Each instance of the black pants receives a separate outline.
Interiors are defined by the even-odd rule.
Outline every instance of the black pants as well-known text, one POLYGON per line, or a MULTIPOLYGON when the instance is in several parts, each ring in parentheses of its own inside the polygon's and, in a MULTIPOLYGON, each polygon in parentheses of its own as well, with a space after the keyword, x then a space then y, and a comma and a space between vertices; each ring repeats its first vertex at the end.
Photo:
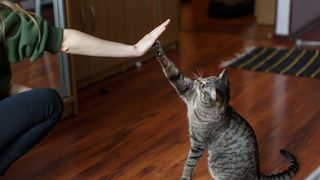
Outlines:
POLYGON ((55 90, 46 88, 42 89, 35 89, 0 100, 0 175, 3 175, 5 171, 9 168, 11 164, 24 154, 43 138, 53 127, 61 117, 63 110, 63 104, 62 100, 55 90))

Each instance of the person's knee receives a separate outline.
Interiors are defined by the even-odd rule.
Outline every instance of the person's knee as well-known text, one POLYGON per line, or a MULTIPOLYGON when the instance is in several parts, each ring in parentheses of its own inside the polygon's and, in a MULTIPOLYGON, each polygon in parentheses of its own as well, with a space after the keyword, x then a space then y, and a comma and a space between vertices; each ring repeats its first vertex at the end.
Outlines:
POLYGON ((48 88, 40 88, 42 89, 37 89, 37 93, 39 97, 40 98, 44 99, 47 103, 51 105, 51 110, 50 114, 54 116, 56 116, 55 120, 59 120, 63 112, 63 108, 64 106, 63 101, 59 94, 54 89, 48 88))

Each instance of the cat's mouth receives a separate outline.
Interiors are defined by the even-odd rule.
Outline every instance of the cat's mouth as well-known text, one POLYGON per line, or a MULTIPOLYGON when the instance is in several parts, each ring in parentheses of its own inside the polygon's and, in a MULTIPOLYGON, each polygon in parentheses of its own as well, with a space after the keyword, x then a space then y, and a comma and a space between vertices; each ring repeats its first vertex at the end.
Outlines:
POLYGON ((213 104, 214 101, 213 100, 211 97, 211 95, 205 91, 201 91, 201 95, 200 100, 203 104, 209 104, 207 105, 213 104))
POLYGON ((214 90, 208 91, 200 90, 201 92, 201 99, 200 97, 201 102, 208 105, 212 105, 214 104, 218 106, 220 106, 221 105, 223 101, 223 97, 222 93, 218 90, 214 90))
POLYGON ((194 83, 195 86, 198 91, 199 97, 200 95, 200 100, 203 104, 212 105, 216 103, 216 101, 223 99, 221 95, 222 95, 220 91, 217 90, 214 86, 215 85, 209 85, 211 84, 206 82, 202 82, 199 80, 195 80, 194 83))

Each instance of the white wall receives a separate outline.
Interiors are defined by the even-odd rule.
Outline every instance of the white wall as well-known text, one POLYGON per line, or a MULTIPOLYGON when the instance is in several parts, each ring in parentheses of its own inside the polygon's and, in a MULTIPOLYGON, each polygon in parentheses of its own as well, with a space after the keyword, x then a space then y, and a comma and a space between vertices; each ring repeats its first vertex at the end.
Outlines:
POLYGON ((291 32, 294 33, 300 31, 302 27, 303 28, 311 23, 317 19, 320 18, 320 0, 292 0, 292 15, 291 19, 292 21, 291 32))
POLYGON ((309 25, 316 20, 320 18, 320 0, 277 0, 276 19, 276 23, 275 32, 277 35, 284 36, 292 35, 296 33, 300 32, 309 25))

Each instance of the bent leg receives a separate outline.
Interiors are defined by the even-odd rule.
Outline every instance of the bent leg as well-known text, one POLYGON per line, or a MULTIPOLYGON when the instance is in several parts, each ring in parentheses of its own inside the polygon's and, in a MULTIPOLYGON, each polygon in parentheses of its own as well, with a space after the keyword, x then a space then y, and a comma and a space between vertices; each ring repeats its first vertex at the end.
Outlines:
POLYGON ((63 103, 60 97, 55 90, 45 88, 41 89, 36 89, 32 90, 6 98, 0 101, 0 170, 0 174, 3 174, 10 165, 29 150, 47 134, 61 117, 63 110, 63 103))

